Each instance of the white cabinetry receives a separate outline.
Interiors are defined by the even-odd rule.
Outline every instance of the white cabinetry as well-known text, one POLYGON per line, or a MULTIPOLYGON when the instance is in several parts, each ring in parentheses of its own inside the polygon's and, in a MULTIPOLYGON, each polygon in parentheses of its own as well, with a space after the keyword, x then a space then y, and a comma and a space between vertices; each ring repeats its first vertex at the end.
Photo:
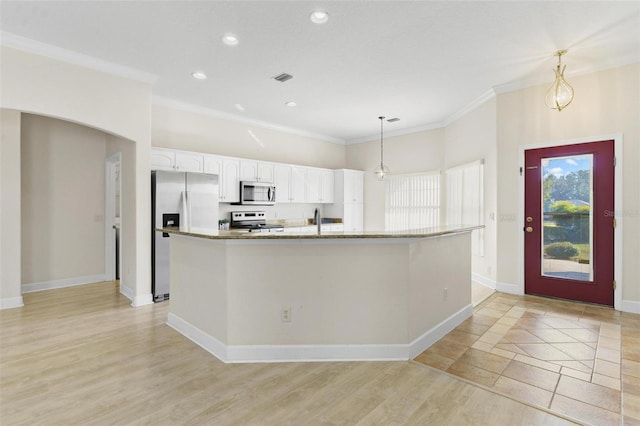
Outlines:
POLYGON ((239 183, 240 163, 239 159, 209 155, 204 155, 204 165, 203 167, 204 173, 214 174, 218 175, 219 181, 219 201, 229 203, 239 201, 239 183))
POLYGON ((240 159, 241 175, 241 180, 244 181, 259 182, 274 183, 274 165, 271 163, 261 162, 253 160, 240 159))
POLYGON ((321 203, 322 194, 321 191, 322 191, 321 170, 316 168, 307 168, 306 177, 305 199, 307 203, 321 203))
POLYGON ((335 171, 334 194, 334 203, 330 204, 325 207, 325 217, 342 217, 345 232, 359 232, 363 231, 364 218, 363 215, 364 190, 364 172, 353 170, 342 169, 335 171))
MULTIPOLYGON (((306 184, 307 168, 300 166, 291 166, 292 174, 290 194, 291 192, 291 203, 302 203, 306 202, 306 184)), ((276 189, 277 192, 277 186, 276 189)))
POLYGON ((187 152, 158 148, 153 148, 151 154, 151 170, 164 170, 203 173, 203 154, 187 152))
POLYGON ((276 188, 276 203, 291 203, 292 195, 291 196, 292 180, 292 166, 283 164, 279 164, 274 166, 274 184, 276 188))
POLYGON ((334 185, 335 179, 333 170, 323 169, 321 172, 321 203, 334 203, 334 191, 335 193, 334 185))

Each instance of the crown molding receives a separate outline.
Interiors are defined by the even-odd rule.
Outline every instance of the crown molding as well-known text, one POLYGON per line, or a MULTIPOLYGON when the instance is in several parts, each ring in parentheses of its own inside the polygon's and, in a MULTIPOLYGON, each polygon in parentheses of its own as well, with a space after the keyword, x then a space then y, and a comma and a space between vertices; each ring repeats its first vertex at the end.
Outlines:
POLYGON ((152 85, 158 80, 158 76, 147 72, 124 66, 80 53, 44 43, 3 31, 0 34, 0 44, 7 47, 35 54, 57 60, 69 63, 105 73, 152 85))
POLYGON ((162 106, 179 110, 240 123, 248 125, 295 135, 310 138, 341 145, 345 145, 345 141, 342 139, 298 129, 283 126, 263 121, 251 119, 234 114, 199 106, 169 98, 158 96, 152 96, 152 101, 153 105, 162 106))
MULTIPOLYGON (((424 131, 433 130, 441 128, 445 126, 444 122, 436 122, 421 126, 408 128, 390 132, 384 132, 385 137, 393 137, 417 133, 424 131)), ((346 145, 354 145, 362 143, 371 142, 376 141, 380 136, 380 134, 376 134, 358 138, 350 139, 346 141, 346 145)))
POLYGON ((497 92, 493 89, 490 89, 484 93, 480 96, 472 101, 456 112, 452 114, 443 121, 443 128, 448 126, 491 99, 495 98, 497 92))

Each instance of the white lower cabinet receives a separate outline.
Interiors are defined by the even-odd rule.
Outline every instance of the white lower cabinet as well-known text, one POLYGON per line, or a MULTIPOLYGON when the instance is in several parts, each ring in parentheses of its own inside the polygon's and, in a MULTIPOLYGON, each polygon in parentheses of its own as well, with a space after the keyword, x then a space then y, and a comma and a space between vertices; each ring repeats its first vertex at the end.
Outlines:
POLYGON ((363 203, 344 203, 343 206, 343 216, 344 232, 363 232, 363 203))

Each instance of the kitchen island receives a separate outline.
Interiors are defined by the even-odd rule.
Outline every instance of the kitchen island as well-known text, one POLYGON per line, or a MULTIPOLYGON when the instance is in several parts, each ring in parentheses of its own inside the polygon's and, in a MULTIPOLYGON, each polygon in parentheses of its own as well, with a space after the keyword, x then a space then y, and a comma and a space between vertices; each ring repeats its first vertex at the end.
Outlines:
POLYGON ((171 243, 170 268, 170 305, 167 324, 225 362, 258 362, 344 360, 410 360, 472 315, 471 292, 471 231, 477 227, 443 227, 398 233, 377 232, 292 235, 274 233, 218 232, 183 232, 176 229, 157 229, 169 234, 171 243))

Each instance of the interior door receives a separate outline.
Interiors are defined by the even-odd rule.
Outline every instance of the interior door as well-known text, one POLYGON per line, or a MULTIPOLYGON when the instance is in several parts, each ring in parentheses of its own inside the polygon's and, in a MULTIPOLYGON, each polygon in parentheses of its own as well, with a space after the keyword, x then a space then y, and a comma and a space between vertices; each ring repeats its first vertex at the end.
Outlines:
POLYGON ((525 216, 524 220, 525 268, 525 293, 548 296, 613 306, 614 290, 614 140, 527 150, 525 152, 525 216))

